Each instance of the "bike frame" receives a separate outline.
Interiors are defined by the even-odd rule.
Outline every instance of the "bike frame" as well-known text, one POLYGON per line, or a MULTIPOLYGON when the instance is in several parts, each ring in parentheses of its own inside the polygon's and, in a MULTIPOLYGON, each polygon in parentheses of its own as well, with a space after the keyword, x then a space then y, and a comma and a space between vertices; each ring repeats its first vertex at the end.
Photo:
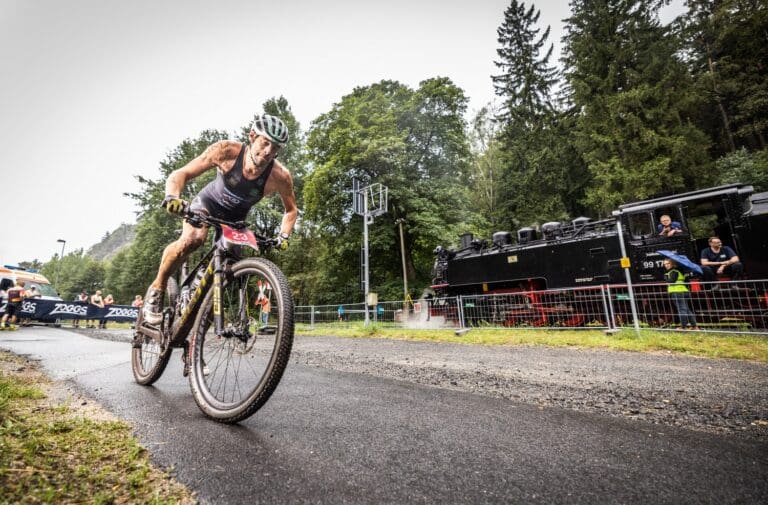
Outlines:
MULTIPOLYGON (((221 290, 226 269, 236 258, 227 250, 231 247, 248 246, 259 252, 262 246, 268 246, 270 240, 256 236, 245 227, 245 223, 231 223, 206 216, 195 214, 187 214, 188 220, 208 225, 214 229, 214 245, 203 257, 194 269, 186 275, 179 288, 190 286, 200 270, 205 267, 204 273, 182 312, 178 313, 179 302, 170 308, 172 321, 170 328, 164 327, 158 330, 142 324, 142 331, 160 343, 165 335, 170 339, 170 347, 183 347, 194 323, 195 318, 209 289, 213 286, 213 307, 214 327, 217 335, 222 335, 224 328, 222 309, 221 290)), ((186 268, 182 267, 182 275, 186 268)))
POLYGON ((214 287, 214 318, 216 331, 218 335, 222 330, 223 323, 221 315, 221 302, 220 295, 223 259, 222 252, 216 245, 206 254, 198 264, 189 274, 180 287, 191 285, 199 270, 205 268, 203 276, 192 294, 183 311, 179 314, 175 314, 170 333, 172 346, 176 347, 182 345, 194 322, 193 315, 197 313, 212 283, 214 287))

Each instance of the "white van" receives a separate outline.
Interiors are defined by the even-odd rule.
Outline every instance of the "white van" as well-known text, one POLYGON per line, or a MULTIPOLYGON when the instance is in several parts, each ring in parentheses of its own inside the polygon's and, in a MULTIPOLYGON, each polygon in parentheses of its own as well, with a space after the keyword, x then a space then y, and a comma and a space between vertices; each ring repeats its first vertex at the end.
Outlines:
MULTIPOLYGON (((36 271, 24 269, 16 266, 6 265, 0 269, 0 307, 4 308, 7 301, 7 296, 6 291, 11 287, 15 285, 17 281, 24 281, 25 285, 23 289, 28 290, 35 286, 41 295, 40 298, 46 300, 62 301, 62 299, 55 290, 46 277, 36 271)), ((52 324, 58 328, 61 324, 61 320, 57 318, 55 319, 45 319, 38 322, 52 324)))

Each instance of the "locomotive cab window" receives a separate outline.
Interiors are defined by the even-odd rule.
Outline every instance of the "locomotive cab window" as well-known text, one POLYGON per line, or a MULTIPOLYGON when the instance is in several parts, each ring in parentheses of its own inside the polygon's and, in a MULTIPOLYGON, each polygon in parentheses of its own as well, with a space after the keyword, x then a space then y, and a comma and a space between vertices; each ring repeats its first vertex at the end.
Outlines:
POLYGON ((694 239, 699 250, 707 246, 707 241, 708 237, 715 235, 720 237, 724 244, 734 247, 732 237, 731 222, 727 208, 723 201, 719 199, 711 199, 691 203, 687 206, 686 211, 690 228, 691 234, 694 239))
POLYGON ((643 213, 631 214, 628 217, 630 233, 634 239, 654 236, 654 225, 651 214, 644 211, 643 213))
POLYGON ((654 222, 656 227, 655 232, 661 232, 663 225, 662 220, 668 218, 667 225, 679 229, 678 235, 687 235, 689 232, 685 222, 682 217, 680 209, 676 207, 669 208, 659 208, 654 211, 655 218, 654 222))

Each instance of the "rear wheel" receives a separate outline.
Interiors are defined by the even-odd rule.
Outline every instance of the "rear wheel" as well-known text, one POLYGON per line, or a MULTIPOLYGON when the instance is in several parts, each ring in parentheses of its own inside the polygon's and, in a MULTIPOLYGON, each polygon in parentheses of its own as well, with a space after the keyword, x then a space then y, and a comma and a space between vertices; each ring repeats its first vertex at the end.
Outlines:
MULTIPOLYGON (((136 382, 143 385, 151 385, 160 378, 168 363, 172 350, 169 344, 169 338, 165 332, 159 340, 142 333, 143 311, 139 308, 135 328, 134 341, 132 351, 132 369, 136 382)), ((172 277, 168 282, 164 304, 166 311, 174 309, 178 296, 178 285, 172 277)), ((169 321, 164 321, 165 325, 169 321)))
POLYGON ((250 258, 236 262, 221 288, 223 332, 216 336, 213 314, 215 288, 208 291, 192 331, 190 386, 195 400, 203 412, 212 419, 226 423, 235 423, 250 416, 265 404, 278 385, 289 359, 294 333, 293 300, 287 280, 277 266, 263 258, 250 258))

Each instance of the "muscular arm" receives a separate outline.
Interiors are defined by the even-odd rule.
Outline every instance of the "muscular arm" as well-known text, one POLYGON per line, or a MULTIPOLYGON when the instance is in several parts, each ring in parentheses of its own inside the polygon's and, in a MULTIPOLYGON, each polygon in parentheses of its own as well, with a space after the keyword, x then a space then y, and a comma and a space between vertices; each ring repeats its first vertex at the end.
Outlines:
POLYGON ((281 222, 280 233, 284 233, 290 235, 297 219, 298 212, 293 185, 292 176, 281 164, 281 176, 277 182, 277 190, 283 203, 285 211, 281 222))
POLYGON ((211 145, 200 155, 192 160, 184 166, 172 172, 169 176, 166 182, 165 191, 166 195, 180 196, 185 186, 186 182, 200 175, 213 167, 220 166, 221 161, 226 158, 226 153, 229 141, 220 141, 211 145))

